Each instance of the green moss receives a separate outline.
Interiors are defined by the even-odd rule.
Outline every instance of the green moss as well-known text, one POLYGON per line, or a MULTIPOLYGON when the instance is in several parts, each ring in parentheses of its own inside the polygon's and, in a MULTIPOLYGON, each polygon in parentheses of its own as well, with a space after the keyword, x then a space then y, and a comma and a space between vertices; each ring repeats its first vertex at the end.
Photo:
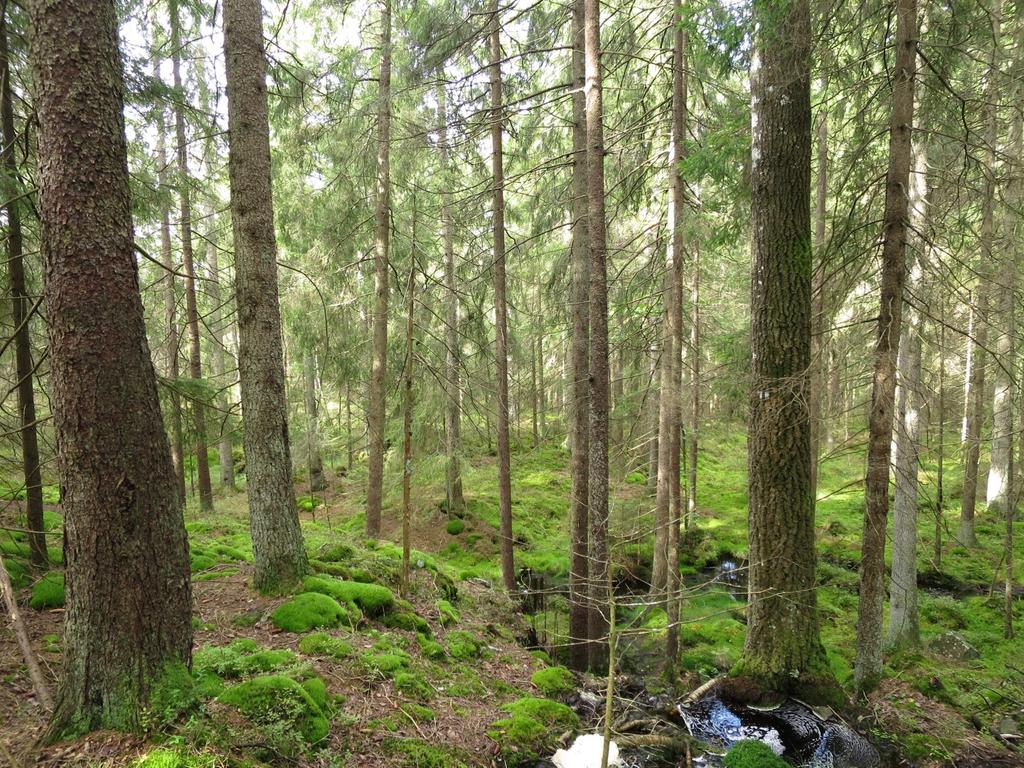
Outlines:
POLYGON ((390 612, 381 617, 380 621, 385 626, 430 636, 431 632, 431 628, 428 622, 422 617, 413 611, 403 611, 390 612))
POLYGON ((48 573, 33 585, 29 605, 36 610, 44 610, 50 608, 63 607, 65 602, 65 581, 63 572, 55 571, 48 573))
POLYGON ((314 592, 309 592, 298 595, 278 608, 271 616, 272 623, 282 630, 300 633, 316 628, 337 626, 348 619, 348 613, 337 601, 326 595, 314 592))
POLYGON ((410 738, 389 738, 382 744, 384 751, 403 757, 401 764, 407 768, 466 768, 465 755, 460 751, 447 747, 434 745, 418 739, 410 738))
POLYGON ((468 632, 459 630, 449 633, 447 637, 448 651, 449 655, 458 660, 471 660, 477 658, 480 654, 482 646, 473 635, 468 632))
POLYGON ((417 642, 423 655, 432 660, 439 661, 445 659, 447 655, 443 646, 439 643, 422 634, 417 634, 417 642))
POLYGON ((392 677, 398 672, 407 668, 411 660, 408 654, 401 651, 395 651, 379 653, 365 652, 360 655, 360 662, 367 671, 388 677, 392 677))
POLYGON ((152 751, 133 763, 133 768, 214 768, 219 762, 216 756, 208 754, 195 754, 160 748, 152 751))
POLYGON ((337 659, 343 659, 352 655, 353 650, 351 644, 346 641, 324 632, 316 632, 303 637, 298 646, 299 650, 306 655, 329 657, 337 659))
POLYGON ((346 581, 338 579, 323 577, 307 577, 304 582, 305 590, 310 593, 319 593, 327 595, 342 603, 351 603, 357 606, 368 616, 381 616, 392 608, 395 602, 394 596, 390 589, 379 584, 367 584, 355 581, 346 581))
POLYGON ((395 673, 394 679, 396 690, 412 698, 422 701, 429 701, 433 695, 433 690, 431 686, 418 675, 414 673, 405 671, 395 673))
POLYGON ((562 731, 577 727, 578 719, 574 712, 564 705, 545 699, 531 698, 520 699, 503 707, 511 716, 493 723, 486 734, 499 745, 506 762, 526 762, 534 760, 553 751, 558 737, 562 731))
POLYGON ((326 713, 328 705, 328 694, 326 685, 320 677, 312 677, 300 683, 314 702, 321 710, 326 713))
POLYGON ((18 560, 13 558, 5 561, 5 566, 11 581, 12 585, 15 589, 19 589, 28 586, 30 579, 28 569, 18 560))
POLYGON ((415 721, 419 723, 426 722, 433 722, 436 718, 436 713, 431 708, 424 705, 413 702, 406 702, 400 705, 400 709, 415 721))
POLYGON ((554 698, 571 692, 575 687, 575 679, 572 673, 564 667, 554 666, 537 671, 531 677, 531 682, 546 696, 554 698))
POLYGON ((355 555, 355 551, 353 547, 347 544, 334 544, 318 555, 318 560, 329 562, 335 562, 350 561, 355 555))
POLYGON ((208 646, 200 649, 193 654, 193 671, 195 676, 200 677, 214 676, 229 679, 270 672, 296 666, 297 658, 292 652, 282 649, 264 649, 248 638, 241 638, 225 646, 208 646))
POLYGON ((546 664, 551 664, 552 660, 550 656, 546 651, 539 649, 534 650, 530 651, 530 656, 546 664))
POLYGON ((437 603, 437 608, 439 612, 441 625, 446 627, 460 622, 460 615, 448 600, 441 599, 437 603))
POLYGON ((465 523, 459 519, 451 519, 446 526, 446 530, 449 535, 456 536, 462 533, 465 529, 465 523))
POLYGON ((147 719, 161 726, 174 722, 180 715, 193 707, 199 702, 200 698, 191 674, 183 662, 174 662, 166 665, 162 674, 151 686, 147 719))
POLYGON ((760 741, 746 740, 739 742, 731 748, 724 758, 724 768, 789 768, 788 764, 783 760, 766 744, 760 741))
POLYGON ((328 734, 328 722, 308 691, 293 679, 282 675, 256 677, 234 686, 220 695, 217 701, 236 708, 255 725, 283 729, 300 734, 305 742, 312 744, 322 741, 328 734))

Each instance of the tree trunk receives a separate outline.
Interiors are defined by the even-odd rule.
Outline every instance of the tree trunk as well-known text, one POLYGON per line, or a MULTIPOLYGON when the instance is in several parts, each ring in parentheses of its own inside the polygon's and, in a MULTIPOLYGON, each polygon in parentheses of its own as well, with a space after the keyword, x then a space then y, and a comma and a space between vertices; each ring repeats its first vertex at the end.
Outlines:
POLYGON ((150 689, 171 666, 189 665, 192 637, 188 547, 146 334, 134 248, 122 96, 125 92, 115 4, 109 0, 34 0, 29 4, 35 108, 38 120, 39 178, 45 301, 49 323, 52 398, 65 523, 66 595, 62 684, 47 739, 99 728, 139 731, 150 689))
POLYGON ((272 207, 266 68, 260 0, 225 0, 223 7, 229 138, 229 169, 234 238, 239 341, 239 364, 248 496, 255 565, 254 586, 263 593, 285 591, 304 577, 308 567, 294 494, 288 430, 281 321, 278 294, 275 233, 272 207))
POLYGON ((909 258, 910 266, 906 291, 912 301, 908 302, 898 352, 898 383, 894 461, 895 488, 888 642, 890 646, 915 648, 920 645, 917 579, 918 507, 918 483, 921 425, 923 404, 921 379, 923 318, 913 301, 922 295, 929 240, 927 235, 928 197, 928 155, 922 138, 913 149, 913 170, 910 180, 909 216, 912 246, 909 258))
POLYGON ((19 420, 22 466, 26 492, 26 515, 31 561, 37 568, 46 569, 48 561, 43 514, 43 499, 34 392, 34 367, 32 359, 30 325, 32 305, 27 289, 23 258, 23 236, 21 222, 20 186, 15 151, 17 139, 13 106, 6 12, 0 14, 0 77, 3 81, 0 93, 0 123, 3 145, 0 155, 4 172, 3 194, 8 201, 5 207, 7 220, 8 264, 12 309, 18 414, 19 420))
POLYGON ((936 466, 935 515, 934 520, 935 526, 933 548, 934 566, 936 570, 941 570, 944 515, 944 480, 946 412, 945 389, 946 312, 945 296, 940 297, 940 323, 937 395, 937 431, 938 437, 936 466))
MULTIPOLYGON (((184 112, 185 93, 180 72, 180 7, 177 0, 173 0, 170 10, 173 84, 176 95, 174 110, 177 147, 178 185, 180 208, 180 235, 185 276, 186 319, 189 335, 189 358, 190 378, 197 383, 202 380, 202 368, 192 235, 190 187, 184 112)), ((195 394, 192 404, 200 509, 212 510, 213 504, 205 421, 205 402, 195 394)))
POLYGON ((604 169, 604 148, 600 46, 600 0, 584 0, 585 103, 587 180, 588 188, 588 235, 590 259, 590 346, 589 367, 591 387, 588 494, 588 510, 590 522, 590 603, 589 634, 591 645, 589 662, 591 669, 603 669, 608 657, 607 633, 609 628, 608 609, 610 600, 609 507, 608 427, 610 382, 609 375, 608 314, 604 169))
POLYGON ((588 596, 589 561, 589 525, 588 504, 590 383, 589 376, 589 279, 590 267, 587 228, 588 221, 585 102, 584 89, 584 0, 574 0, 572 11, 572 42, 571 75, 573 84, 572 103, 572 141, 573 147, 571 215, 572 219, 571 262, 572 315, 570 443, 572 447, 570 469, 572 489, 571 511, 570 626, 569 666, 579 672, 588 666, 589 617, 588 596))
POLYGON ((307 350, 304 355, 303 367, 304 379, 304 403, 307 419, 307 431, 308 465, 311 490, 315 492, 326 490, 327 484, 324 475, 320 444, 318 409, 316 388, 317 380, 317 367, 315 355, 307 350))
POLYGON ((882 623, 884 604, 885 552, 891 444, 893 428, 897 354, 906 274, 906 247, 913 116, 917 35, 916 0, 896 0, 897 28, 895 69, 893 79, 889 158, 885 205, 880 308, 877 327, 869 435, 864 527, 861 563, 855 680, 860 691, 872 690, 882 673, 882 623))
POLYGON ((226 377, 226 358, 228 353, 225 346, 225 327, 227 322, 222 301, 218 247, 216 240, 214 221, 215 214, 212 206, 210 212, 211 225, 207 240, 207 268, 209 272, 209 291, 214 310, 211 322, 211 330, 213 337, 213 371, 220 394, 217 399, 220 410, 220 433, 218 444, 220 471, 220 484, 222 488, 235 490, 234 462, 232 445, 231 432, 227 427, 227 418, 230 405, 230 382, 226 377))
POLYGON ((511 497, 509 430, 508 363, 508 342, 506 297, 503 151, 502 124, 503 116, 499 4, 497 0, 492 0, 489 38, 490 58, 489 71, 491 106, 490 124, 491 132, 493 203, 492 213, 493 235, 493 274, 494 278, 496 341, 495 345, 497 406, 496 410, 500 509, 502 575, 505 588, 510 592, 515 589, 511 497))
POLYGON ((647 458, 647 492, 649 496, 656 497, 657 490, 658 464, 660 452, 659 439, 660 415, 660 386, 652 386, 659 370, 658 366, 661 354, 660 343, 656 342, 650 351, 650 365, 648 373, 647 422, 646 440, 647 458))
POLYGON ((683 524, 688 528, 697 512, 697 463, 699 447, 699 434, 701 418, 701 329, 700 298, 700 252, 699 243, 695 243, 693 251, 693 268, 691 296, 690 369, 691 407, 688 443, 688 478, 687 511, 683 524))
POLYGON ((409 587, 409 566, 411 546, 411 496, 412 454, 413 363, 414 345, 416 270, 416 228, 417 220, 416 200, 413 196, 412 243, 411 262, 407 287, 407 316, 403 378, 404 382, 403 413, 403 498, 402 543, 403 549, 401 583, 401 594, 406 597, 409 587))
POLYGON ((444 278, 447 295, 445 332, 447 392, 445 414, 445 431, 447 511, 449 515, 460 516, 464 513, 466 505, 463 493, 460 460, 462 448, 461 439, 461 367, 460 307, 454 246, 452 214, 452 177, 448 131, 448 115, 446 107, 446 89, 443 83, 438 86, 438 101, 440 124, 438 148, 440 153, 442 175, 442 230, 444 254, 444 278))
POLYGON ((375 304, 373 314, 372 354, 371 369, 368 391, 367 421, 369 436, 367 508, 366 515, 366 535, 370 538, 379 538, 381 525, 386 418, 386 382, 389 290, 390 180, 391 76, 391 0, 383 0, 381 15, 381 56, 378 101, 378 145, 376 203, 376 233, 374 267, 375 304))
POLYGON ((537 327, 535 339, 536 343, 538 408, 539 408, 539 434, 541 440, 545 440, 547 436, 547 404, 545 370, 545 358, 544 343, 545 321, 543 302, 543 297, 540 284, 538 284, 536 294, 537 327))
MULTIPOLYGON (((177 317, 176 281, 170 232, 169 197, 161 196, 161 259, 164 270, 164 315, 167 332, 165 347, 165 374, 170 386, 170 438, 171 455, 179 496, 184 504, 186 495, 180 395, 178 391, 180 338, 177 317)), ((166 129, 164 112, 160 109, 158 119, 158 133, 157 142, 159 187, 162 191, 168 188, 168 163, 166 155, 166 129)))
POLYGON ((753 122, 752 209, 753 216, 752 379, 749 434, 749 586, 748 625, 743 657, 734 674, 768 690, 795 691, 817 698, 834 683, 819 636, 815 586, 814 519, 810 480, 810 428, 806 400, 811 339, 811 265, 810 188, 811 130, 810 77, 811 21, 807 0, 792 0, 783 12, 768 6, 754 5, 760 24, 755 62, 751 72, 753 122))
MULTIPOLYGON (((815 258, 812 281, 812 296, 811 339, 812 347, 808 402, 811 430, 811 479, 812 503, 816 504, 821 444, 824 421, 822 409, 822 392, 825 373, 824 358, 826 351, 826 264, 826 222, 828 155, 828 119, 827 108, 823 102, 817 124, 817 165, 814 222, 814 254, 815 258)), ((822 77, 822 93, 827 92, 827 74, 822 77)))

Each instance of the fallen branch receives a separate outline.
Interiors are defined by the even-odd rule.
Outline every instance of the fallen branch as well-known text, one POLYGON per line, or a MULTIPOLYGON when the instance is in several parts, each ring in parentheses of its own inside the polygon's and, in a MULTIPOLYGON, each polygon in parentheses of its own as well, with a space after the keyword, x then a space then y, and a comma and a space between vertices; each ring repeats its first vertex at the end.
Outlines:
POLYGON ((0 558, 0 589, 13 627, 38 699, 45 710, 53 710, 53 700, 40 668, 33 652, 28 634, 19 612, 13 587, 1 555, 0 558))
POLYGON ((627 734, 618 736, 615 740, 619 747, 646 748, 658 748, 667 749, 677 754, 686 755, 691 743, 688 737, 681 736, 677 737, 661 734, 627 734))

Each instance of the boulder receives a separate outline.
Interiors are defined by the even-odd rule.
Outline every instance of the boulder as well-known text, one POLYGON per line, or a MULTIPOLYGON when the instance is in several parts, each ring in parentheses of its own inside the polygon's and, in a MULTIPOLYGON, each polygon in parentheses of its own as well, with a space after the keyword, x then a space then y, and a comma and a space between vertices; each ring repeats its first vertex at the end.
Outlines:
POLYGON ((968 661, 980 658, 980 652, 965 639, 958 631, 948 631, 936 637, 929 642, 928 649, 934 654, 957 661, 968 661))

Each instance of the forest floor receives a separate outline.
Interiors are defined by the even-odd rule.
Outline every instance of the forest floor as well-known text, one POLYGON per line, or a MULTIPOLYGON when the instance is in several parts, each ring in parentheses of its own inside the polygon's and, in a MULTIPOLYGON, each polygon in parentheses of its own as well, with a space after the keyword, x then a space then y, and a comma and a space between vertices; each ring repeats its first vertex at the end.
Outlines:
MULTIPOLYGON (((485 453, 464 462, 467 513, 456 521, 443 512, 443 465, 438 457, 425 458, 414 467, 413 578, 407 599, 383 614, 349 611, 349 624, 325 633, 282 631, 271 616, 288 598, 262 598, 248 587, 251 557, 244 493, 219 493, 214 514, 187 509, 194 582, 196 681, 194 689, 171 688, 151 714, 154 729, 149 739, 101 733, 38 751, 32 746, 44 723, 11 631, 0 630, 0 765, 125 765, 165 768, 258 764, 262 760, 313 766, 409 766, 431 768, 498 764, 550 754, 560 734, 575 725, 575 716, 552 701, 599 680, 567 681, 548 662, 561 660, 567 626, 565 597, 559 590, 567 575, 569 481, 566 451, 555 445, 517 449, 512 458, 517 567, 529 567, 541 592, 529 615, 498 589, 496 462, 485 453), (298 681, 331 721, 329 734, 311 751, 276 720, 302 726, 304 695, 284 711, 248 722, 217 696, 252 677, 269 674, 298 681), (526 638, 547 652, 527 651, 526 638)), ((896 745, 908 766, 1024 766, 1014 738, 1024 717, 1024 643, 1003 638, 1001 584, 989 595, 1002 550, 1003 522, 980 515, 978 525, 979 549, 966 550, 952 540, 959 509, 945 509, 941 563, 933 555, 934 518, 928 510, 935 468, 925 463, 920 527, 921 619, 925 651, 890 656, 883 686, 857 709, 859 726, 896 745), (933 641, 955 630, 978 652, 952 659, 934 650, 933 641)), ((745 444, 738 434, 702 446, 697 520, 683 540, 683 570, 690 592, 683 605, 681 690, 691 689, 732 666, 741 652, 745 630, 741 587, 716 579, 723 563, 736 563, 741 580, 746 544, 745 444)), ((834 673, 850 693, 857 603, 857 569, 863 502, 858 450, 849 450, 823 462, 817 519, 822 635, 834 673)), ((400 469, 396 458, 387 475, 384 535, 377 545, 362 539, 364 475, 329 469, 327 491, 313 496, 298 482, 305 540, 316 572, 398 589, 400 469)), ((641 586, 650 569, 649 504, 643 474, 633 473, 614 482, 612 534, 617 584, 624 593, 641 586)), ((18 536, 0 532, 0 550, 14 567, 26 603, 23 614, 45 670, 54 686, 60 665, 61 607, 32 610, 27 604, 40 585, 18 566, 26 551, 18 536)), ((633 631, 622 641, 623 672, 644 678, 652 691, 664 685, 656 671, 665 624, 664 612, 650 608, 624 611, 633 631)), ((960 493, 951 480, 945 478, 948 499, 960 493)), ((0 526, 18 522, 10 506, 0 526)), ((59 516, 49 511, 47 524, 59 530, 59 516)), ((1024 555, 1018 536, 1017 561, 1024 555)))

